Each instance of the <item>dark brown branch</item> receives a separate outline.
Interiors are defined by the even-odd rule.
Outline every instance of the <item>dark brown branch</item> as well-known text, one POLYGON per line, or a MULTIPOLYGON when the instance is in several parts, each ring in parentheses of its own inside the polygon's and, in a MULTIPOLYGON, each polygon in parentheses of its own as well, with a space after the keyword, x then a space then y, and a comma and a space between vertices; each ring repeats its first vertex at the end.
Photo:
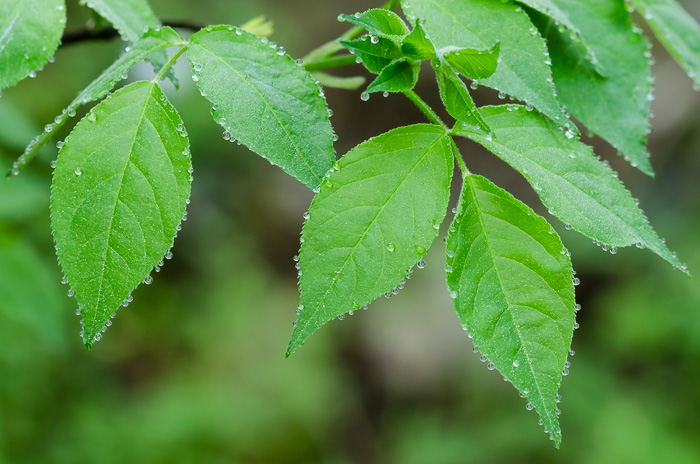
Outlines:
MULTIPOLYGON (((116 29, 110 27, 98 30, 87 29, 65 33, 62 39, 62 45, 65 45, 95 40, 110 40, 120 36, 116 29)), ((186 29, 196 31, 206 26, 195 22, 187 21, 169 21, 163 23, 164 26, 168 26, 174 28, 186 29)))

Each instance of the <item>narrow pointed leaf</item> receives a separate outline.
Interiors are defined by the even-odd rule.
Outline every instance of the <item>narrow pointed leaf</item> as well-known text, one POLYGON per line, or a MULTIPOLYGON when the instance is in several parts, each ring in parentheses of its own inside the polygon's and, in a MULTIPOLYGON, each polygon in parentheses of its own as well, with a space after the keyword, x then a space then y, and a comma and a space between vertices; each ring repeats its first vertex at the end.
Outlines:
POLYGON ((366 93, 381 92, 402 92, 410 90, 416 85, 420 68, 419 63, 413 61, 407 58, 403 58, 393 62, 384 68, 377 77, 367 88, 366 93))
POLYGON ((78 95, 62 113, 54 118, 54 122, 45 126, 45 131, 30 142, 23 154, 13 166, 12 171, 20 171, 65 123, 69 117, 74 116, 76 109, 84 104, 99 100, 112 90, 119 81, 125 78, 129 70, 136 64, 147 58, 152 54, 171 46, 181 45, 182 41, 179 35, 172 29, 168 27, 164 27, 157 30, 151 29, 139 40, 124 53, 98 77, 85 88, 78 95))
POLYGON ((595 52, 606 77, 602 77, 588 66, 580 64, 586 59, 580 56, 580 51, 566 34, 561 34, 547 18, 532 16, 545 35, 551 55, 553 76, 561 101, 571 113, 589 129, 603 138, 612 145, 634 166, 649 175, 654 175, 648 159, 649 155, 645 145, 651 127, 649 121, 652 80, 649 63, 645 55, 647 51, 645 39, 635 31, 624 2, 604 0, 550 0, 556 4, 565 5, 571 19, 578 26, 582 36, 595 52))
POLYGON ((410 269, 429 249, 444 218, 449 198, 449 190, 454 163, 449 138, 439 126, 421 124, 398 128, 360 144, 349 152, 339 161, 338 170, 331 173, 312 203, 303 229, 300 256, 301 269, 299 282, 301 294, 300 313, 286 353, 291 354, 317 329, 330 320, 366 305, 398 285, 410 269))
POLYGON ((83 340, 88 347, 101 337, 101 332, 113 314, 127 297, 149 274, 172 245, 190 194, 190 174, 191 162, 187 138, 182 127, 182 121, 157 84, 150 82, 136 82, 121 89, 91 110, 68 137, 60 152, 53 178, 51 200, 51 223, 60 263, 79 304, 83 325, 83 340))
POLYGON ((91 0, 86 4, 101 16, 113 24, 122 37, 132 42, 136 42, 144 33, 147 29, 160 25, 159 21, 146 0, 91 0))
POLYGON ((16 84, 22 79, 34 72, 46 64, 58 47, 66 22, 65 4, 64 0, 2 0, 0 4, 0 91, 16 84))
POLYGON ((552 84, 551 70, 546 63, 546 47, 540 35, 524 11, 513 3, 490 0, 412 0, 402 5, 407 17, 413 22, 418 19, 424 19, 422 25, 437 48, 451 47, 481 49, 487 49, 500 41, 500 52, 501 60, 495 73, 487 79, 479 80, 478 83, 496 89, 532 105, 541 112, 561 124, 573 128, 573 124, 569 121, 557 102, 552 84))
POLYGON ((478 50, 466 48, 456 48, 448 47, 449 51, 443 52, 443 59, 461 74, 466 77, 472 79, 484 79, 493 75, 497 69, 500 50, 500 43, 497 43, 487 50, 478 50))
MULTIPOLYGON (((134 43, 139 40, 148 29, 160 27, 160 20, 156 17, 147 0, 91 0, 86 4, 101 16, 113 24, 117 30, 124 39, 134 43)), ((150 59, 154 67, 158 69, 165 65, 168 59, 167 55, 165 51, 156 51, 150 59)), ((172 69, 167 71, 166 75, 176 87, 180 87, 172 69)))
POLYGON ((386 9, 372 9, 362 13, 358 13, 351 15, 342 14, 337 18, 341 21, 347 21, 368 31, 370 34, 381 37, 402 37, 409 32, 407 26, 399 16, 395 13, 386 9))
POLYGON ((696 90, 700 90, 700 26, 682 7, 676 0, 630 0, 632 5, 636 7, 648 22, 658 39, 688 74, 693 81, 696 90))
POLYGON ((361 38, 349 41, 342 39, 339 43, 351 52, 361 59, 363 65, 371 72, 377 74, 394 60, 402 57, 401 51, 396 43, 389 39, 381 37, 375 38, 376 44, 365 35, 361 38))
POLYGON ((432 59, 436 54, 435 47, 426 35, 425 32, 418 21, 412 32, 404 37, 401 47, 401 52, 408 57, 417 60, 423 60, 432 59))
POLYGON ((435 70, 441 98, 449 114, 463 124, 468 124, 476 130, 482 130, 488 133, 490 130, 487 124, 481 116, 465 84, 448 64, 433 59, 432 65, 435 70))
POLYGON ((460 321, 472 337, 475 345, 501 373, 509 381, 513 384, 535 409, 557 445, 561 442, 561 432, 558 420, 556 398, 570 347, 575 319, 573 275, 570 261, 557 234, 546 221, 517 199, 481 176, 469 175, 465 178, 458 210, 447 240, 447 282, 460 321))
POLYGON ((544 14, 549 17, 554 21, 554 25, 562 32, 567 29, 572 40, 580 44, 584 51, 584 57, 600 75, 604 76, 604 73, 599 62, 594 49, 589 45, 579 29, 572 19, 566 7, 566 3, 555 0, 516 0, 521 4, 526 5, 544 14))
POLYGON ((609 167, 596 158, 590 146, 579 141, 571 133, 567 134, 547 119, 518 105, 481 107, 482 115, 495 134, 490 141, 483 134, 461 125, 456 126, 454 133, 469 137, 487 148, 523 174, 535 189, 546 207, 556 216, 575 230, 610 247, 618 247, 635 245, 646 247, 676 267, 687 273, 684 265, 668 249, 652 228, 632 196, 609 167))
POLYGON ((214 106, 214 119, 234 138, 278 166, 310 188, 316 188, 335 161, 333 142, 333 132, 329 119, 327 106, 322 92, 311 75, 285 54, 280 54, 268 45, 267 40, 230 26, 215 26, 198 32, 190 38, 188 56, 194 71, 193 76, 199 89, 214 106))

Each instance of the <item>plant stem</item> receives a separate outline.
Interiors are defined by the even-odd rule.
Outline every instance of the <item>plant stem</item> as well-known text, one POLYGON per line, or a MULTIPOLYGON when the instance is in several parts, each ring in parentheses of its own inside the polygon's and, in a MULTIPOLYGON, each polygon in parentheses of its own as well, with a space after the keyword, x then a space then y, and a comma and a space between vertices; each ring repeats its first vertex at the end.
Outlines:
MULTIPOLYGON (((426 116, 431 122, 440 126, 447 131, 448 127, 444 123, 430 106, 418 96, 413 90, 409 91, 403 92, 426 116)), ((468 175, 471 173, 467 168, 456 144, 453 137, 449 136, 453 153, 464 176, 468 175)))
POLYGON ((466 166, 457 146, 454 140, 454 136, 449 136, 451 142, 453 153, 457 161, 459 166, 462 171, 463 176, 466 176, 470 174, 470 172, 466 166))
POLYGON ((161 69, 152 82, 158 82, 164 78, 165 74, 168 70, 175 62, 187 49, 187 44, 183 44, 183 46, 173 56, 161 69))
POLYGON ((402 93, 410 100, 421 110, 430 121, 437 125, 441 126, 443 129, 448 130, 447 126, 445 124, 428 104, 419 97, 413 90, 409 90, 402 93))
POLYGON ((356 57, 353 55, 343 55, 339 56, 335 56, 314 61, 310 62, 304 66, 306 70, 310 72, 315 71, 332 68, 342 67, 357 63, 356 62, 356 57))

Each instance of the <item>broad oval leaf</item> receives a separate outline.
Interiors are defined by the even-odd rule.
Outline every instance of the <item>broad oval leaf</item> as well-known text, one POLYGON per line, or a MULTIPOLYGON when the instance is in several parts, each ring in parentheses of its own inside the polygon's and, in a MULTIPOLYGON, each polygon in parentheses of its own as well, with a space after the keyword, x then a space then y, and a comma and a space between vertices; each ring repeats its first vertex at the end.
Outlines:
POLYGON ((2 0, 0 4, 0 91, 16 84, 22 79, 34 72, 46 64, 58 47, 66 22, 65 4, 64 0, 2 0))
POLYGON ((337 17, 341 21, 347 21, 366 30, 371 34, 376 36, 393 38, 398 37, 402 37, 409 33, 407 26, 399 16, 395 13, 386 9, 379 8, 369 10, 363 13, 356 13, 352 15, 341 14, 337 17))
POLYGON ((147 58, 153 53, 171 46, 184 45, 179 35, 172 28, 164 27, 157 30, 151 29, 145 33, 143 37, 130 47, 111 65, 105 71, 78 94, 68 107, 49 124, 45 128, 44 132, 32 140, 22 155, 13 166, 11 172, 16 175, 53 136, 75 112, 77 108, 84 104, 98 100, 106 95, 121 80, 125 78, 129 70, 136 64, 147 58))
POLYGON ((484 79, 490 77, 496 72, 499 60, 500 48, 500 43, 496 43, 489 50, 479 50, 464 48, 447 47, 447 50, 441 50, 444 60, 457 71, 464 76, 471 79, 484 79))
POLYGON ((269 46, 267 39, 261 39, 248 32, 228 26, 215 26, 198 32, 191 37, 187 55, 194 69, 193 78, 200 90, 214 106, 213 114, 216 121, 235 139, 278 166, 310 188, 316 188, 335 161, 333 134, 323 93, 309 73, 288 56, 269 46))
POLYGON ((78 301, 83 323, 83 341, 88 348, 101 337, 101 333, 110 319, 138 284, 146 278, 172 245, 190 194, 190 178, 191 162, 188 141, 180 118, 157 84, 152 82, 136 82, 121 89, 97 106, 74 128, 60 151, 53 177, 51 200, 51 223, 59 261, 78 301))
POLYGON ((449 114, 463 124, 468 124, 478 129, 490 132, 489 127, 480 114, 464 83, 449 65, 445 63, 441 63, 438 59, 432 61, 433 70, 435 70, 441 98, 449 114))
POLYGON ((373 82, 367 87, 365 95, 374 92, 402 92, 411 90, 417 83, 420 67, 419 63, 407 58, 402 58, 393 62, 384 68, 373 82))
POLYGON ((630 0, 631 4, 637 8, 647 21, 658 39, 678 62, 693 81, 695 90, 700 90, 700 25, 674 0, 630 0))
POLYGON ((402 52, 396 43, 389 39, 381 37, 376 37, 373 41, 366 36, 350 41, 343 40, 339 41, 340 44, 358 57, 366 68, 373 73, 378 74, 388 65, 393 61, 402 57, 402 52))
POLYGON ((333 170, 312 202, 303 228, 300 261, 301 268, 299 282, 301 294, 300 312, 286 355, 291 354, 317 329, 330 320, 368 304, 381 295, 394 289, 427 251, 434 240, 444 218, 449 198, 449 190, 454 162, 449 138, 443 129, 433 125, 420 124, 395 129, 365 142, 352 149, 339 161, 338 170, 333 170))
POLYGON ((545 206, 568 226, 608 247, 618 247, 635 245, 648 248, 673 265, 687 273, 686 268, 666 246, 652 228, 632 196, 609 167, 596 158, 590 146, 579 141, 571 133, 567 134, 546 118, 519 105, 480 107, 481 114, 494 132, 494 137, 490 140, 481 133, 458 123, 453 133, 471 138, 494 153, 523 174, 536 190, 545 206))
POLYGON ((604 75, 594 49, 590 47, 566 9, 566 4, 559 5, 556 0, 516 0, 521 4, 526 5, 544 14, 554 20, 554 24, 562 33, 564 29, 568 29, 571 39, 581 44, 585 51, 585 57, 599 74, 604 75))
POLYGON ((632 165, 649 175, 654 175, 645 144, 651 128, 649 121, 650 103, 652 96, 652 78, 649 64, 646 56, 647 46, 644 38, 635 31, 623 2, 604 0, 549 0, 565 9, 571 19, 578 27, 582 36, 594 51, 606 77, 602 77, 589 67, 581 63, 586 59, 580 56, 580 50, 567 35, 560 33, 550 20, 534 12, 533 18, 545 35, 551 56, 553 74, 560 100, 575 117, 589 129, 603 138, 619 151, 632 165))
POLYGON ((556 398, 572 340, 575 318, 575 304, 572 266, 559 237, 546 221, 517 199, 481 176, 469 175, 465 177, 458 209, 447 239, 447 283, 461 323, 483 355, 511 382, 538 412, 545 427, 558 446, 561 440, 556 398))
POLYGON ((550 67, 546 62, 546 47, 538 32, 525 13, 513 3, 490 0, 412 0, 403 4, 403 9, 412 22, 418 19, 424 19, 423 26, 437 48, 451 47, 481 49, 487 49, 500 41, 500 54, 501 60, 495 73, 487 79, 479 80, 478 83, 498 90, 530 104, 543 113, 564 126, 576 130, 560 107, 555 97, 550 67))
POLYGON ((132 42, 136 42, 144 33, 148 29, 159 25, 160 23, 146 0, 91 0, 86 4, 101 16, 113 24, 122 37, 132 42))

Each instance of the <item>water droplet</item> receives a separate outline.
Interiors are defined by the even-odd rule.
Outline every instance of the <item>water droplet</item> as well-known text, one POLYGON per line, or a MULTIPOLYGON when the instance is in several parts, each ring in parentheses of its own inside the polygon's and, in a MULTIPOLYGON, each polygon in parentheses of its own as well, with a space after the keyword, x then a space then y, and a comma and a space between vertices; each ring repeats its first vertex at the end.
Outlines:
POLYGON ((146 277, 144 281, 144 284, 149 285, 153 282, 153 279, 150 275, 146 277))
POLYGON ((82 171, 80 167, 77 167, 74 172, 74 173, 76 176, 80 176, 82 175, 82 171))
POLYGON ((420 259, 416 265, 417 268, 420 269, 424 269, 425 267, 425 261, 422 259, 420 259))
POLYGON ((91 122, 96 122, 97 118, 94 112, 90 112, 87 117, 87 120, 91 122))
POLYGON ((518 360, 514 360, 513 362, 513 366, 517 368, 518 366, 519 368, 519 362, 518 360))
POLYGON ((563 377, 564 376, 568 376, 569 375, 569 371, 568 369, 564 369, 562 372, 563 377))
POLYGON ((61 280, 61 284, 68 284, 68 280, 67 277, 63 276, 61 280))
POLYGON ((458 295, 457 291, 454 291, 454 290, 450 292, 450 296, 452 299, 456 299, 458 295))
POLYGON ((574 286, 578 286, 580 283, 580 279, 576 277, 574 277, 573 280, 573 284, 574 286))
POLYGON ((395 245, 391 242, 387 244, 387 250, 390 252, 394 252, 395 250, 395 245))
POLYGON ((534 409, 534 406, 530 403, 528 402, 526 405, 526 409, 529 411, 534 409))
POLYGON ((57 165, 57 161, 56 160, 52 160, 50 163, 50 167, 53 169, 55 169, 57 165))
POLYGON ((70 288, 67 292, 67 296, 69 297, 73 297, 74 295, 74 291, 71 289, 70 288))
POLYGON ((370 97, 369 93, 367 92, 363 92, 360 97, 362 101, 368 101, 370 97))
POLYGON ((495 368, 495 367, 494 363, 490 362, 487 365, 487 369, 490 370, 494 370, 495 368))
MULTIPOLYGON (((169 259, 168 260, 173 258, 173 253, 169 250, 165 253, 164 258, 167 259, 169 259)), ((162 264, 161 265, 162 267, 162 264)))
POLYGON ((448 273, 454 272, 453 271, 453 270, 452 266, 448 265, 445 268, 445 272, 448 273))

